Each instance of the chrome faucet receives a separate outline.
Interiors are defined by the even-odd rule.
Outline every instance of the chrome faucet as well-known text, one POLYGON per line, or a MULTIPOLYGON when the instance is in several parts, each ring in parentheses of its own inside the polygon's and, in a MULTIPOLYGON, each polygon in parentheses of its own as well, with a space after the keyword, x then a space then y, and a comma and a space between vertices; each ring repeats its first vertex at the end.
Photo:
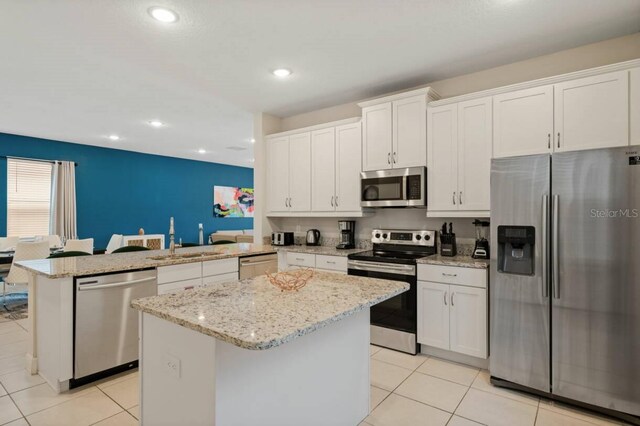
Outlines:
POLYGON ((170 219, 170 226, 169 230, 170 244, 169 246, 170 254, 173 255, 175 254, 175 240, 174 223, 174 219, 172 216, 170 219))

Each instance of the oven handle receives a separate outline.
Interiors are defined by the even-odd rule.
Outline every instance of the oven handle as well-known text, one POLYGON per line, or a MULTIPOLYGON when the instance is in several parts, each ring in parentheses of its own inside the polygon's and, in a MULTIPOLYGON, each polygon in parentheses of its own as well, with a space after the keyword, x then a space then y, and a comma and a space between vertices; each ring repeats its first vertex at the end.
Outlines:
POLYGON ((403 175, 405 176, 402 176, 402 185, 401 189, 402 199, 405 201, 407 201, 409 197, 408 198, 407 189, 407 175, 403 175))
POLYGON ((348 261, 348 268, 350 269, 366 271, 379 272, 394 273, 404 275, 415 275, 415 267, 410 265, 403 265, 373 264, 369 262, 353 261, 348 261))

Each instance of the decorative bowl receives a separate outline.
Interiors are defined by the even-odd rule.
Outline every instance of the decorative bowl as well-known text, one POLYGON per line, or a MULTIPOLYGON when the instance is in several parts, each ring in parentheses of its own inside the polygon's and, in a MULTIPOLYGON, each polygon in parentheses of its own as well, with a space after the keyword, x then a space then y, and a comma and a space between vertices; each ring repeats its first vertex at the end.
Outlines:
POLYGON ((290 271, 277 272, 272 274, 267 272, 266 274, 271 284, 283 291, 297 291, 301 288, 303 288, 314 275, 314 270, 308 268, 306 269, 302 269, 290 271))

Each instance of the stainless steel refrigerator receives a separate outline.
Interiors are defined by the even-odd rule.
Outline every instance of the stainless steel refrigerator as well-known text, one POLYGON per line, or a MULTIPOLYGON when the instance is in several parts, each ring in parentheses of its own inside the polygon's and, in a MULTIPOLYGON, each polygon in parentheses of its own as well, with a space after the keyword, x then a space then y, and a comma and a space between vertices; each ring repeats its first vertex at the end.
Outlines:
POLYGON ((491 226, 490 357, 490 372, 493 384, 524 390, 599 410, 639 424, 640 408, 640 146, 496 159, 492 161, 491 182, 491 226))

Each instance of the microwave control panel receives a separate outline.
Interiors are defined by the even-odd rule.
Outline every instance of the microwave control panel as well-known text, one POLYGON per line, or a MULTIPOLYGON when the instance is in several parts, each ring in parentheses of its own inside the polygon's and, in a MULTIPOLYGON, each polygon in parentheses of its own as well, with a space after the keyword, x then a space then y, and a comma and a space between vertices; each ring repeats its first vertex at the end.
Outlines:
POLYGON ((418 200, 422 198, 421 181, 421 176, 417 175, 411 175, 407 177, 407 199, 412 200, 418 200))

